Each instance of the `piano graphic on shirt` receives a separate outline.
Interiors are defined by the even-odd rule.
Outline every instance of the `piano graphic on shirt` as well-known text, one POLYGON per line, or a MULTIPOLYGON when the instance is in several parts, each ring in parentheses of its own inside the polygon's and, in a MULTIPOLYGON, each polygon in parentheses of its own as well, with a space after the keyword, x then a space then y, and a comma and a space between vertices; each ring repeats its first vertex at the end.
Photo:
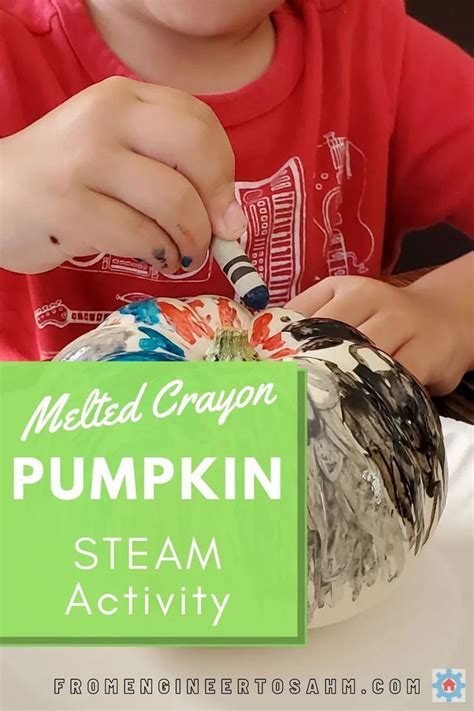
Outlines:
POLYGON ((361 216, 362 205, 365 195, 367 176, 367 160, 363 152, 346 138, 337 136, 333 131, 324 135, 325 142, 318 146, 317 159, 318 176, 315 183, 316 198, 314 222, 325 236, 323 249, 329 276, 342 275, 353 273, 363 274, 368 271, 367 264, 372 256, 375 242, 373 232, 363 220, 361 216), (350 243, 354 248, 349 249, 345 230, 350 231, 350 243))
POLYGON ((111 311, 73 310, 66 306, 60 298, 53 303, 46 305, 35 310, 34 315, 37 327, 42 330, 48 326, 60 328, 64 328, 69 325, 76 324, 96 326, 106 319, 110 315, 111 311))

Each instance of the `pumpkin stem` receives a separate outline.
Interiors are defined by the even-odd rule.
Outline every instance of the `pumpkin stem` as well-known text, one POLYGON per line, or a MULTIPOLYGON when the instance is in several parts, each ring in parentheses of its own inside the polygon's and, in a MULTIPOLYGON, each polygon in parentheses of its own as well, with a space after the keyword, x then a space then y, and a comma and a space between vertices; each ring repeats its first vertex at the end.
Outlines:
POLYGON ((225 327, 217 329, 214 341, 205 356, 206 361, 253 361, 260 360, 256 352, 249 343, 247 331, 229 327, 225 327))

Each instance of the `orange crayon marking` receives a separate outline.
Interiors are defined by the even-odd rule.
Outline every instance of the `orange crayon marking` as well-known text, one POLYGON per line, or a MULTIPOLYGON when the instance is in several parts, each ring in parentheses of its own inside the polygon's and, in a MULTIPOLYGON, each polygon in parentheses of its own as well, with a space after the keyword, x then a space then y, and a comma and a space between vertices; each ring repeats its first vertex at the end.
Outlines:
POLYGON ((162 301, 157 301, 161 312, 170 326, 174 327, 179 336, 192 345, 196 343, 197 339, 205 337, 212 338, 214 334, 213 330, 209 327, 205 321, 195 314, 192 310, 186 307, 179 308, 173 304, 162 301))
POLYGON ((218 298, 217 303, 220 321, 222 326, 236 326, 241 324, 237 319, 237 310, 231 305, 230 301, 224 298, 218 298))
POLYGON ((187 303, 191 308, 202 308, 204 305, 203 301, 200 299, 194 299, 187 301, 187 303))
POLYGON ((272 320, 272 314, 268 313, 264 313, 256 318, 253 325, 250 343, 254 347, 260 346, 264 349, 270 351, 278 351, 272 355, 272 358, 284 357, 288 355, 292 355, 298 352, 297 350, 285 347, 285 343, 281 332, 277 332, 275 335, 271 336, 269 327, 272 320))
POLYGON ((271 354, 270 359, 282 359, 289 356, 293 356, 298 353, 298 351, 292 348, 285 348, 281 350, 271 354))

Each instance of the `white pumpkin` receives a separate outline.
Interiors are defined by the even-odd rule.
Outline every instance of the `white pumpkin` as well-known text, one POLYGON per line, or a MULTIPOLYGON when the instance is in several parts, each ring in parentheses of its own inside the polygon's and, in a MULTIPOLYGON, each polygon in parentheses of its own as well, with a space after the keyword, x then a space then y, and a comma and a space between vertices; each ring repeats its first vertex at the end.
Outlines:
POLYGON ((254 316, 236 303, 224 297, 207 296, 182 300, 162 298, 132 303, 112 314, 101 326, 73 342, 56 357, 60 360, 91 360, 114 361, 137 360, 169 361, 294 359, 308 371, 308 620, 311 627, 335 623, 371 606, 385 596, 433 533, 445 504, 447 482, 443 441, 439 419, 429 398, 419 383, 405 370, 354 329, 337 321, 309 319, 285 309, 270 309, 254 316))

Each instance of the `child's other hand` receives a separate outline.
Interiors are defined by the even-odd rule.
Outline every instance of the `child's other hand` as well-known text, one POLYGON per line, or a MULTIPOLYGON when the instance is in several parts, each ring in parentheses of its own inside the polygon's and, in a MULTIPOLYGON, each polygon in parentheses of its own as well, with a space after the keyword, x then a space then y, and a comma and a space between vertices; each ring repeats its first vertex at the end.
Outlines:
POLYGON ((288 307, 305 315, 339 320, 352 325, 374 342, 376 346, 395 358, 435 394, 447 394, 457 386, 469 366, 466 354, 469 350, 466 343, 468 326, 458 314, 448 309, 441 297, 418 292, 415 286, 401 288, 373 279, 356 276, 328 277, 290 301, 288 307))
POLYGON ((212 232, 227 240, 240 237, 245 228, 245 217, 234 196, 234 156, 226 134, 213 112, 202 102, 180 91, 115 77, 85 90, 24 130, 0 142, 2 170, 2 226, 1 267, 23 273, 45 272, 70 258, 104 252, 143 259, 165 273, 173 273, 181 266, 191 270, 198 268, 205 259, 212 232))

